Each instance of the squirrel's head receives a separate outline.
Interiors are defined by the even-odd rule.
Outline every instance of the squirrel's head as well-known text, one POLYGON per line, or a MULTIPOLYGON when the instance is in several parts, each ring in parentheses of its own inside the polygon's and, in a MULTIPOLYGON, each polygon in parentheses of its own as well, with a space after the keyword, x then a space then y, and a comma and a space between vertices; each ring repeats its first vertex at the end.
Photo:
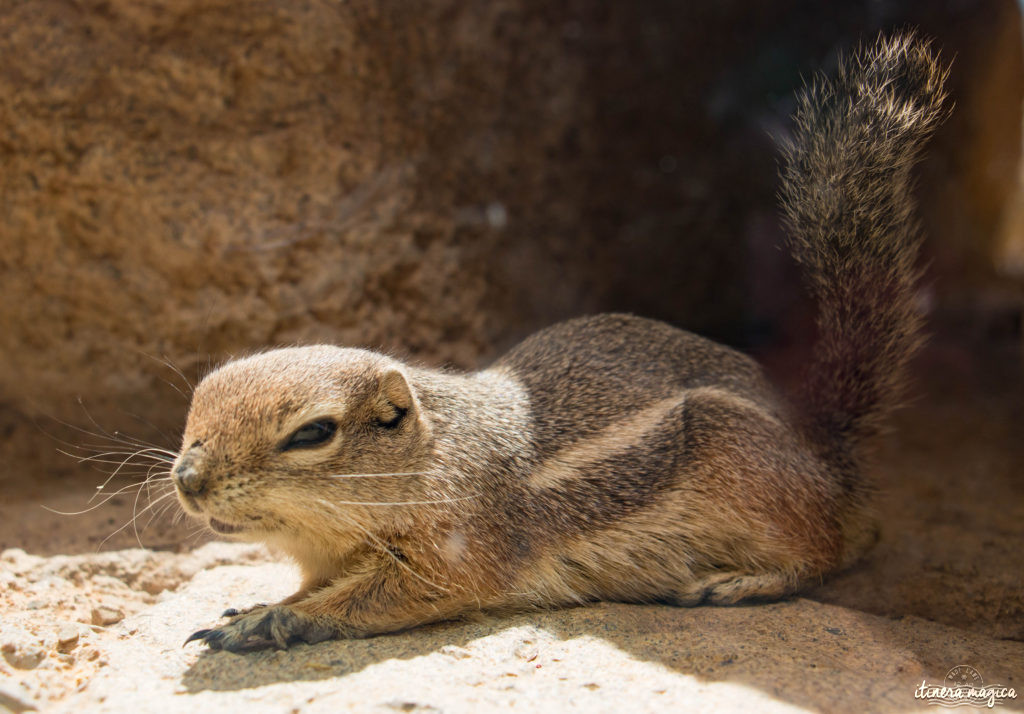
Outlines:
POLYGON ((401 516, 402 509, 382 505, 423 499, 423 479, 416 477, 428 465, 432 451, 431 430, 403 364, 378 353, 330 346, 313 346, 275 350, 227 363, 202 380, 194 391, 180 452, 170 472, 180 501, 187 513, 206 520, 213 531, 242 539, 275 542, 285 547, 308 538, 361 539, 364 527, 401 516))

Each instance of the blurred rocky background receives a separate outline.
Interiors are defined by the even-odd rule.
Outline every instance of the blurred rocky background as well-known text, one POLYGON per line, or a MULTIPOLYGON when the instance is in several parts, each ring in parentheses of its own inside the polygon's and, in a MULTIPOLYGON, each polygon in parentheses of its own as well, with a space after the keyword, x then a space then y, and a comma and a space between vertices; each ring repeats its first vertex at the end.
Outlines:
MULTIPOLYGON (((672 0, 608 3, 591 0, 247 0, 1 0, 0 22, 0 485, 13 503, 68 499, 69 511, 105 477, 59 453, 61 438, 78 445, 106 442, 74 430, 120 432, 174 449, 187 406, 188 383, 231 355, 282 344, 328 341, 390 350, 428 363, 474 367, 541 325, 581 313, 621 309, 656 317, 757 352, 784 375, 798 360, 786 350, 806 344, 810 319, 793 266, 782 251, 776 205, 777 139, 786 135, 794 88, 817 70, 834 68, 838 52, 885 29, 916 27, 934 39, 951 65, 955 112, 933 143, 919 176, 928 274, 922 299, 951 348, 933 359, 971 373, 994 374, 974 348, 981 341, 1020 342, 1024 233, 1020 196, 1022 57, 1019 7, 1010 0, 683 3, 672 0)), ((66 528, 72 534, 49 547, 73 549, 82 521, 39 522, 43 538, 66 528)), ((25 545, 7 533, 3 545, 25 545)))

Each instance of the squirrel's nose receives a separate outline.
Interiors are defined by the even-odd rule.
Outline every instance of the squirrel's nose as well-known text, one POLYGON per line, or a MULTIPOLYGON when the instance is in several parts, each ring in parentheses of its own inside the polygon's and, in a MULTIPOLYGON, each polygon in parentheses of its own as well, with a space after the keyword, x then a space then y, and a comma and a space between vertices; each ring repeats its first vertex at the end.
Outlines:
POLYGON ((196 468, 191 463, 183 463, 174 469, 173 474, 173 480, 176 485, 183 493, 194 496, 202 493, 205 487, 205 480, 196 468))

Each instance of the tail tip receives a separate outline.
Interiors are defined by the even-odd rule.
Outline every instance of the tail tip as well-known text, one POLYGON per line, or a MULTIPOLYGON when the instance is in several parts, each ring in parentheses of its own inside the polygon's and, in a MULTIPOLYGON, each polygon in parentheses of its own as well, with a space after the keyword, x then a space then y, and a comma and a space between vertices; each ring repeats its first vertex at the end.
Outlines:
POLYGON ((910 111, 918 115, 915 120, 920 121, 922 112, 937 122, 943 117, 942 109, 947 97, 945 86, 949 68, 940 62, 931 42, 914 30, 903 30, 890 35, 881 34, 874 43, 864 45, 840 64, 841 72, 840 81, 851 97, 870 95, 876 98, 876 106, 889 105, 901 113, 910 111))

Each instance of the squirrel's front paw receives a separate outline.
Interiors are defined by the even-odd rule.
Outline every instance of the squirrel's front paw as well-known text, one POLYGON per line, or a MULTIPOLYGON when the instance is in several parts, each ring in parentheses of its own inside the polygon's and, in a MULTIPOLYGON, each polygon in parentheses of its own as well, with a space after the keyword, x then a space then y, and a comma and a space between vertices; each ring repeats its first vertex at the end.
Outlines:
POLYGON ((200 630, 194 633, 186 640, 185 644, 197 640, 202 640, 213 650, 237 651, 260 648, 272 645, 282 650, 296 642, 317 643, 339 635, 338 628, 316 617, 299 612, 288 606, 273 606, 237 616, 230 622, 220 627, 200 630))

